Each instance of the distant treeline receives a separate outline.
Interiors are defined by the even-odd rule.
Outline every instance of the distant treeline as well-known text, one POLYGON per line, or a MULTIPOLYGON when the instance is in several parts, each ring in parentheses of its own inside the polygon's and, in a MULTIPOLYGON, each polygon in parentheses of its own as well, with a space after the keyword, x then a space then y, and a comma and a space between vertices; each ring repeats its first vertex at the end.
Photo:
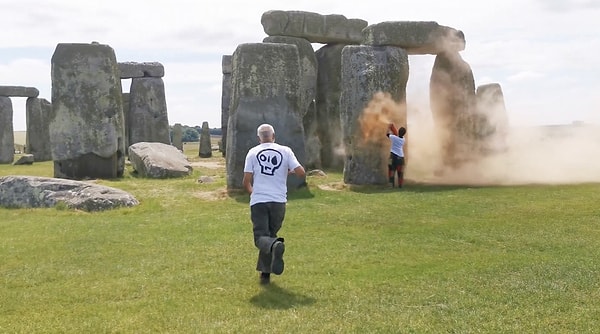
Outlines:
MULTIPOLYGON (((192 142, 199 141, 200 134, 202 130, 202 126, 192 126, 182 125, 182 142, 192 142)), ((209 128, 209 132, 211 136, 222 136, 222 128, 209 128)), ((170 130, 171 140, 173 137, 173 126, 170 126, 170 130)))

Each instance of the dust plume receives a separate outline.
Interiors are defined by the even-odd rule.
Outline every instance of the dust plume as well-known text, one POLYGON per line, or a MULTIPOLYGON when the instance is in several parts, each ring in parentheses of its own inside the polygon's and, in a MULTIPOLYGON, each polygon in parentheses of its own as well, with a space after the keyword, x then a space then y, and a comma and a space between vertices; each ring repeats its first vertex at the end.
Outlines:
MULTIPOLYGON (((442 147, 428 107, 414 107, 409 104, 406 118, 407 122, 406 149, 406 167, 405 178, 409 182, 441 184, 478 185, 556 184, 563 184, 593 182, 600 182, 600 125, 577 123, 563 125, 518 127, 509 125, 502 142, 497 145, 503 148, 494 152, 484 154, 465 162, 456 168, 444 165, 442 147)), ((386 140, 385 134, 390 120, 398 116, 396 103, 386 95, 380 94, 373 99, 365 110, 361 121, 364 137, 373 140, 386 140)))
POLYGON ((406 126, 405 108, 400 104, 394 101, 389 93, 378 92, 374 94, 372 99, 364 109, 359 121, 363 138, 367 141, 378 141, 387 140, 386 134, 390 123, 392 123, 398 128, 401 126, 406 126))

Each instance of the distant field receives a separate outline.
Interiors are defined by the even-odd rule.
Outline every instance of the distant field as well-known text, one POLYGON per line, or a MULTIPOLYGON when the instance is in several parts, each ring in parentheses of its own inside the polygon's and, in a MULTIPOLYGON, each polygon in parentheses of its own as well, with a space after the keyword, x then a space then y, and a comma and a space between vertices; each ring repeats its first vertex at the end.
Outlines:
MULTIPOLYGON (((26 143, 26 131, 15 131, 14 134, 14 143, 17 145, 25 145, 26 143)), ((219 141, 221 140, 221 136, 211 136, 211 141, 214 146, 218 146, 219 141)), ((187 141, 186 146, 198 146, 200 142, 188 142, 187 141)))
POLYGON ((14 133, 14 143, 20 145, 25 145, 26 143, 26 131, 17 131, 15 132, 14 133))

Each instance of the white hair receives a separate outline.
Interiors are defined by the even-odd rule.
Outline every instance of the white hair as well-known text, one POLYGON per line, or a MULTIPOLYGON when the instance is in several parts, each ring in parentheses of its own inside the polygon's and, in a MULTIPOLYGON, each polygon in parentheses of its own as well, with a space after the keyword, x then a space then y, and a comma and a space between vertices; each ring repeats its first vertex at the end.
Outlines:
POLYGON ((269 124, 264 123, 266 124, 261 124, 257 129, 257 136, 262 139, 270 139, 275 133, 274 128, 269 124))

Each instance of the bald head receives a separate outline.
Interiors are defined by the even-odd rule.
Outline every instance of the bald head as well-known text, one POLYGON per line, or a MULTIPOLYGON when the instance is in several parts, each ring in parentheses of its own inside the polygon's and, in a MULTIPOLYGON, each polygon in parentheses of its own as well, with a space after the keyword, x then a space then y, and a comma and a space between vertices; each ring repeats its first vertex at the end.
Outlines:
POLYGON ((273 127, 269 124, 261 124, 257 129, 257 136, 258 136, 261 143, 268 142, 273 142, 274 140, 274 136, 275 132, 273 127))

